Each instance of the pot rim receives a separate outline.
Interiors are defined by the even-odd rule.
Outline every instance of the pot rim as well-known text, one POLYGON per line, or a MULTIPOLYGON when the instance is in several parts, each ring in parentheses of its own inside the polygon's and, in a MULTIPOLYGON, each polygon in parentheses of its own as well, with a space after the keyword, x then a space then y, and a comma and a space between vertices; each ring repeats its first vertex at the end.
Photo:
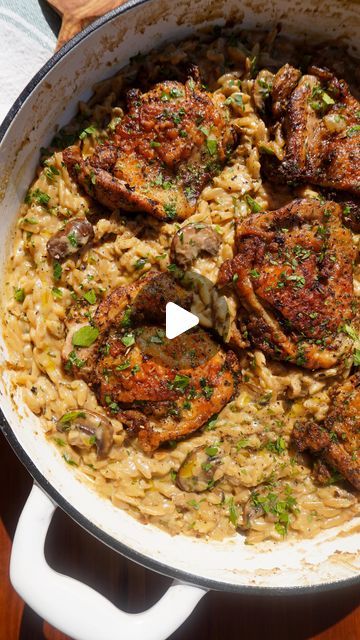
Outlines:
MULTIPOLYGON (((121 542, 98 527, 70 504, 46 478, 35 465, 18 440, 0 407, 0 429, 20 461, 43 491, 69 516, 84 529, 106 545, 127 558, 148 569, 177 580, 202 587, 208 590, 226 591, 245 595, 268 596, 289 596, 323 592, 345 587, 349 587, 360 584, 360 575, 331 582, 304 586, 282 587, 259 587, 248 585, 237 585, 223 581, 204 578, 175 568, 142 554, 121 542)), ((136 7, 149 2, 151 0, 127 0, 124 4, 94 21, 64 45, 43 65, 24 88, 8 112, 0 126, 0 146, 12 122, 29 96, 36 90, 39 84, 51 69, 93 32, 114 19, 136 7)))

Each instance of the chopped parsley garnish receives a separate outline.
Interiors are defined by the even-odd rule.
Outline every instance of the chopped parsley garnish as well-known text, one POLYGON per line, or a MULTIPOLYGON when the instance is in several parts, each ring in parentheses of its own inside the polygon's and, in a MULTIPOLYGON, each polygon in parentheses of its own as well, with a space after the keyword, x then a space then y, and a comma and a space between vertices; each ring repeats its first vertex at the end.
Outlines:
POLYGON ((214 430, 216 428, 216 424, 218 417, 216 414, 214 417, 209 420, 205 427, 205 430, 208 431, 214 430))
POLYGON ((210 132, 208 128, 204 126, 200 126, 198 127, 199 131, 201 131, 205 137, 208 137, 210 132))
POLYGON ((176 204, 174 203, 168 203, 164 204, 164 210, 168 218, 173 219, 175 218, 177 213, 176 208, 176 204))
POLYGON ((284 497, 280 500, 278 495, 271 490, 266 494, 260 494, 256 491, 253 492, 251 496, 251 501, 255 507, 260 507, 265 514, 269 514, 276 517, 275 530, 284 537, 287 533, 291 514, 298 512, 297 503, 296 499, 293 497, 290 485, 286 485, 284 492, 284 497))
POLYGON ((109 395, 105 396, 105 401, 112 413, 116 413, 118 412, 120 408, 118 404, 114 401, 112 400, 111 396, 107 396, 109 395))
POLYGON ((355 329, 350 325, 345 324, 341 326, 341 331, 346 334, 355 341, 358 340, 358 336, 359 337, 355 329))
POLYGON ((72 233, 71 233, 67 236, 70 244, 73 247, 77 247, 78 245, 78 243, 75 235, 73 231, 72 233))
POLYGON ((110 130, 111 131, 115 131, 115 130, 117 126, 121 121, 121 117, 114 117, 111 121, 108 127, 110 130))
POLYGON ((67 463, 68 464, 72 466, 78 466, 78 464, 66 453, 64 453, 63 456, 62 456, 67 463))
POLYGON ((278 454, 282 454, 286 449, 286 444, 285 439, 281 436, 280 436, 274 441, 269 441, 266 445, 266 449, 274 453, 278 454))
POLYGON ((243 448, 246 448, 249 444, 249 440, 246 438, 244 438, 240 440, 236 443, 236 451, 238 451, 243 448))
POLYGON ((82 140, 86 138, 87 136, 95 134, 97 131, 96 127, 93 125, 91 125, 87 127, 79 134, 79 138, 82 140))
POLYGON ((208 447, 205 450, 206 455, 210 457, 215 457, 218 453, 218 447, 213 445, 208 447))
POLYGON ((121 327, 125 328, 129 328, 131 325, 131 317, 132 311, 130 307, 126 309, 123 315, 123 317, 121 321, 121 327))
POLYGON ((295 255, 298 260, 303 261, 310 257, 311 253, 311 249, 306 249, 300 245, 295 245, 293 249, 295 255))
POLYGON ((175 263, 172 263, 168 265, 167 270, 173 274, 175 278, 181 278, 185 275, 184 274, 183 270, 178 267, 175 263))
POLYGON ((304 277, 294 274, 292 275, 286 275, 285 277, 287 281, 294 282, 296 287, 300 288, 304 287, 306 282, 304 277))
POLYGON ((178 88, 174 87, 170 89, 169 94, 172 99, 184 97, 184 94, 182 90, 178 88))
POLYGON ((28 192, 25 198, 25 203, 30 204, 33 202, 46 208, 50 200, 50 196, 44 192, 37 188, 36 190, 32 192, 28 192))
POLYGON ((247 438, 243 438, 236 443, 236 451, 240 451, 240 449, 245 449, 248 445, 249 447, 249 441, 247 438))
POLYGON ((19 223, 18 224, 20 225, 24 223, 27 224, 34 225, 38 223, 38 219, 34 217, 27 217, 19 219, 19 223))
POLYGON ((185 375, 180 374, 176 374, 174 380, 170 383, 170 387, 177 390, 181 391, 185 391, 190 383, 190 377, 185 375))
POLYGON ((121 364, 116 366, 115 369, 115 370, 120 371, 122 371, 130 367, 130 362, 128 359, 121 364))
POLYGON ((258 78, 257 82, 260 88, 260 92, 264 98, 264 100, 268 98, 271 92, 272 88, 272 84, 271 84, 267 82, 262 78, 258 78))
POLYGON ((307 358, 306 356, 303 348, 298 348, 298 350, 295 361, 297 366, 304 366, 307 362, 307 358))
POLYGON ((194 508, 195 510, 199 510, 200 506, 200 504, 196 502, 196 500, 194 499, 192 499, 188 501, 188 504, 194 508))
POLYGON ((140 258, 134 263, 134 267, 136 270, 140 270, 143 269, 146 263, 147 263, 147 259, 145 258, 140 258))
POLYGON ((354 125, 348 129, 346 133, 347 137, 352 137, 360 133, 360 125, 354 125))
POLYGON ((90 304, 92 305, 96 303, 96 294, 94 290, 92 289, 83 294, 84 299, 90 304))
POLYGON ((53 278, 56 280, 60 280, 62 276, 62 268, 61 264, 57 261, 56 260, 53 264, 53 278))
POLYGON ((216 155, 218 146, 217 141, 215 138, 210 138, 208 137, 206 141, 206 145, 209 153, 211 155, 216 155))
POLYGON ((128 347, 132 346, 135 342, 135 339, 134 334, 130 333, 126 333, 121 339, 121 341, 124 345, 124 346, 128 347))
POLYGON ((257 72, 257 65, 258 61, 257 56, 254 56, 254 57, 250 59, 250 72, 251 78, 254 78, 256 76, 257 72))
POLYGON ((245 109, 242 96, 241 94, 236 93, 229 96, 225 101, 225 105, 234 104, 238 106, 244 111, 245 109))
POLYGON ((257 213, 261 211, 262 209, 261 205, 254 199, 248 194, 246 194, 245 197, 246 202, 248 206, 253 213, 257 213))
POLYGON ((202 392, 204 396, 208 401, 212 396, 214 389, 208 385, 206 380, 205 378, 201 378, 200 380, 200 384, 202 388, 202 392))
POLYGON ((65 365, 65 369, 69 372, 72 368, 74 366, 78 368, 82 368, 85 364, 85 361, 79 358, 78 358, 77 354, 75 350, 71 351, 68 357, 68 359, 65 365))
POLYGON ((79 418, 85 418, 86 416, 84 412, 84 411, 79 410, 75 410, 67 413, 62 416, 60 420, 59 419, 60 424, 68 424, 79 418))
POLYGON ((80 347, 88 347, 92 345, 96 340, 99 334, 99 329, 90 325, 82 327, 72 335, 72 345, 80 347))
POLYGON ((131 370, 131 374, 134 375, 140 371, 140 366, 137 364, 133 366, 131 370))
POLYGON ((336 104, 332 97, 319 86, 313 88, 309 102, 311 108, 315 111, 320 112, 321 115, 327 110, 330 105, 336 104))
POLYGON ((260 277, 260 272, 255 269, 253 269, 249 271, 249 275, 253 278, 257 278, 256 279, 260 277))
POLYGON ((53 296, 54 300, 58 300, 62 298, 63 295, 61 290, 59 288, 55 287, 53 287, 51 291, 53 296))
POLYGON ((56 166, 52 165, 47 165, 44 171, 44 172, 46 176, 49 180, 54 180, 55 176, 60 175, 60 171, 58 170, 56 166))
POLYGON ((25 296, 25 292, 23 288, 15 288, 14 291, 14 298, 17 302, 22 303, 24 302, 25 296))
POLYGON ((65 441, 63 439, 56 437, 53 438, 54 441, 57 445, 62 447, 66 445, 65 441))
POLYGON ((229 514, 229 519, 232 524, 233 524, 235 528, 237 525, 239 514, 238 515, 238 510, 234 502, 234 498, 232 497, 231 497, 228 502, 229 514))

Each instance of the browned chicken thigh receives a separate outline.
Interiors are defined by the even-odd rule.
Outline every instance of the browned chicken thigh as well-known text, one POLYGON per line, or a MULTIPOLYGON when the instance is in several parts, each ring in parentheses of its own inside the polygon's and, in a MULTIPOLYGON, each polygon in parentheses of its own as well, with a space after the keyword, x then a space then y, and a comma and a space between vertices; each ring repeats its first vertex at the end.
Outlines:
MULTIPOLYGON (((92 347, 77 347, 75 354, 69 359, 69 345, 65 346, 63 353, 66 368, 69 362, 73 373, 85 379, 94 389, 100 403, 138 435, 139 442, 144 450, 150 452, 164 442, 175 439, 195 431, 228 403, 236 389, 237 359, 233 353, 223 351, 204 329, 197 328, 172 340, 165 338, 165 304, 170 301, 189 309, 192 297, 178 285, 169 275, 151 272, 136 283, 116 289, 100 304, 95 314, 93 328, 98 332, 92 347)), ((77 333, 70 330, 69 334, 73 344, 79 342, 76 338, 77 333)))
POLYGON ((356 196, 360 189, 360 103, 351 93, 346 82, 335 77, 330 71, 313 66, 309 70, 308 74, 302 75, 300 71, 286 64, 276 74, 272 88, 272 112, 275 126, 280 127, 285 143, 285 158, 279 162, 275 156, 263 156, 265 170, 275 181, 284 180, 291 182, 301 181, 331 189, 346 191, 356 196))
POLYGON ((320 457, 326 464, 335 469, 360 491, 360 462, 359 458, 360 440, 360 374, 355 374, 340 385, 336 385, 331 392, 331 404, 326 419, 321 423, 312 422, 304 424, 299 423, 295 426, 292 436, 294 443, 300 451, 308 450, 320 457))
POLYGON ((236 256, 222 265, 219 276, 219 282, 222 286, 232 281, 244 311, 244 320, 251 343, 272 358, 291 362, 310 369, 328 368, 334 365, 351 350, 352 342, 340 329, 342 325, 352 319, 353 287, 353 263, 355 252, 350 231, 343 226, 340 205, 329 201, 323 203, 316 199, 303 199, 294 201, 278 210, 252 215, 238 224, 236 232, 236 256))
POLYGON ((65 149, 63 153, 64 161, 71 175, 91 196, 110 209, 122 208, 126 210, 143 211, 161 219, 185 219, 193 213, 197 198, 205 185, 225 162, 235 142, 234 130, 229 123, 229 110, 219 95, 206 92, 201 86, 199 79, 190 78, 185 84, 174 81, 166 81, 158 84, 145 94, 135 89, 128 92, 128 111, 105 142, 96 146, 94 154, 86 158, 81 155, 80 148, 75 146, 65 149))

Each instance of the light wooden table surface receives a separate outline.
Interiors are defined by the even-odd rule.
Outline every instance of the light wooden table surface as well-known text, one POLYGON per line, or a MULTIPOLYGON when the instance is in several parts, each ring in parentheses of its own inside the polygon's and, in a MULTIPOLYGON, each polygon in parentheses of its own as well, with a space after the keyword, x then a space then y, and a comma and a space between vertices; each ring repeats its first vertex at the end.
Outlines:
MULTIPOLYGON (((263 598, 211 592, 202 600, 189 620, 172 636, 172 640, 360 640, 360 586, 320 594, 297 597, 263 598)), ((85 532, 58 509, 51 527, 47 543, 47 556, 52 568, 83 580, 128 611, 140 611, 152 605, 164 591, 169 583, 169 579, 149 571, 123 558, 85 532)), ((31 479, 3 437, 0 435, 0 501, 1 513, 0 536, 0 640, 69 640, 66 636, 47 625, 24 604, 11 587, 8 576, 8 570, 11 542, 19 515, 31 486, 31 479)))

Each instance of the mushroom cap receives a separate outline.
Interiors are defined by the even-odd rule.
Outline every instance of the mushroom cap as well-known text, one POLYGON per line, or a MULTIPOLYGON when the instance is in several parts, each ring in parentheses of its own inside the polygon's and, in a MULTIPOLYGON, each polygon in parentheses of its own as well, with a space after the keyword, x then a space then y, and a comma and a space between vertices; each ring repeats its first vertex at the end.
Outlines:
POLYGON ((67 257, 78 252, 82 248, 93 240, 94 236, 94 230, 92 224, 85 218, 74 218, 67 223, 64 228, 53 235, 47 242, 47 252, 52 259, 59 260, 65 259, 67 257))
POLYGON ((95 441, 98 459, 107 457, 113 443, 113 429, 112 424, 108 417, 102 414, 86 409, 75 409, 63 415, 59 420, 57 424, 57 430, 61 432, 67 432, 73 430, 77 430, 95 437, 95 441))
POLYGON ((200 254, 204 253, 213 256, 218 253, 220 245, 220 238, 218 233, 209 225, 201 223, 191 223, 179 229, 173 237, 170 252, 171 259, 180 267, 184 269, 188 268, 200 254))
POLYGON ((185 491, 198 493, 206 491, 212 488, 214 484, 214 476, 221 463, 221 459, 219 456, 219 447, 214 445, 206 445, 195 449, 188 454, 177 472, 176 482, 179 488, 185 491))

